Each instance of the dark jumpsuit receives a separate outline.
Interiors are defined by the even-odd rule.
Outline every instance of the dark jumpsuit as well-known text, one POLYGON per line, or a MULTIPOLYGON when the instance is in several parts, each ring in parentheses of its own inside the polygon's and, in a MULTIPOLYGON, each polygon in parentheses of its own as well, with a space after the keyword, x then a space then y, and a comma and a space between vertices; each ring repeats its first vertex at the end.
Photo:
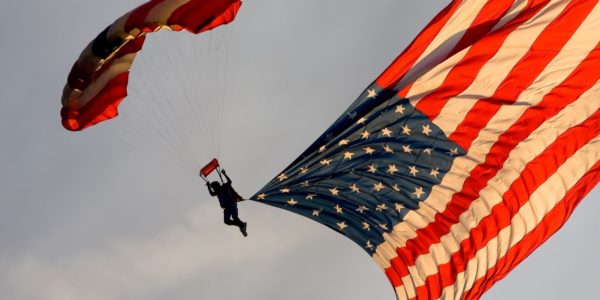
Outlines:
POLYGON ((237 194, 233 189, 230 182, 225 182, 227 183, 222 184, 219 191, 215 191, 217 196, 219 200, 220 205, 224 210, 224 223, 228 225, 233 225, 237 226, 241 228, 244 223, 239 219, 238 215, 237 202, 236 198, 237 194))

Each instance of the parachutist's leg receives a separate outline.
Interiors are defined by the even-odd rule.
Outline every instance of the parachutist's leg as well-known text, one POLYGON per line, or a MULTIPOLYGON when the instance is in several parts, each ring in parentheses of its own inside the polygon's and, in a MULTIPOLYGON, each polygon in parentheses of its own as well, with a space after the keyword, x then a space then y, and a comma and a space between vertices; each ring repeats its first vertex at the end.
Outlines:
POLYGON ((231 219, 227 219, 225 222, 230 225, 234 225, 238 227, 244 236, 248 236, 246 230, 247 224, 241 221, 238 216, 238 212, 236 204, 231 206, 226 208, 226 211, 229 213, 228 218, 231 217, 231 219))
POLYGON ((224 223, 228 225, 236 225, 237 227, 237 224, 231 219, 232 215, 232 211, 231 211, 230 207, 226 207, 224 210, 224 223))
POLYGON ((231 213, 232 223, 241 228, 243 226, 244 222, 241 221, 238 216, 238 211, 237 206, 232 206, 231 213))

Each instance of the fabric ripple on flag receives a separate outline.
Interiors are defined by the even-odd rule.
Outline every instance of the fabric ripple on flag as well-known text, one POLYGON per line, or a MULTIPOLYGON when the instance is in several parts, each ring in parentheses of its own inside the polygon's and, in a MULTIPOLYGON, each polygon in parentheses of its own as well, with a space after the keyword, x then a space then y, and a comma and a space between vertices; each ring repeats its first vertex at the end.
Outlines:
POLYGON ((359 97, 325 133, 288 167, 254 196, 254 200, 295 212, 321 223, 347 236, 367 251, 384 270, 400 299, 477 299, 496 282, 501 279, 564 224, 576 206, 600 179, 600 5, 595 0, 492 0, 453 1, 433 19, 408 47, 359 97))

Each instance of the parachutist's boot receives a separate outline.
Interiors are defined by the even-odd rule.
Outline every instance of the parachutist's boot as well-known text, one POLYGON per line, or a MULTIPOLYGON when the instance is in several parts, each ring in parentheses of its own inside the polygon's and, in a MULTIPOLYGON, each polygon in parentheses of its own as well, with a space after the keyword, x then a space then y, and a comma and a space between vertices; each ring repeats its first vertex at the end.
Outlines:
POLYGON ((247 224, 246 222, 243 222, 243 224, 240 228, 240 230, 244 237, 248 236, 247 235, 247 230, 246 232, 247 224))

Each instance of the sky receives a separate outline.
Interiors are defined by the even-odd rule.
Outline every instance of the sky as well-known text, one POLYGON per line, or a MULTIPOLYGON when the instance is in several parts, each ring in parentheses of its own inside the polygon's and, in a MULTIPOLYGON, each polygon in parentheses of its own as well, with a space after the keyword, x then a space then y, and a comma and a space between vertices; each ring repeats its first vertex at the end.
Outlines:
MULTIPOLYGON (((348 239, 323 226, 295 214, 253 202, 240 203, 240 217, 249 224, 246 239, 234 228, 222 225, 222 213, 215 199, 211 199, 194 170, 217 154, 241 195, 251 196, 302 152, 410 42, 425 24, 445 5, 445 1, 253 0, 245 1, 234 24, 198 38, 186 33, 165 33, 151 38, 132 69, 130 95, 123 104, 120 118, 79 133, 68 132, 60 126, 60 96, 71 66, 87 43, 122 14, 142 2, 134 0, 22 0, 2 2, 0 21, 0 135, 0 299, 24 300, 117 299, 396 299, 386 276, 365 252, 348 239), (190 100, 201 101, 202 107, 185 106, 190 100)), ((584 299, 596 294, 600 247, 598 213, 600 209, 600 191, 598 187, 585 198, 565 226, 482 298, 487 299, 584 299)))

